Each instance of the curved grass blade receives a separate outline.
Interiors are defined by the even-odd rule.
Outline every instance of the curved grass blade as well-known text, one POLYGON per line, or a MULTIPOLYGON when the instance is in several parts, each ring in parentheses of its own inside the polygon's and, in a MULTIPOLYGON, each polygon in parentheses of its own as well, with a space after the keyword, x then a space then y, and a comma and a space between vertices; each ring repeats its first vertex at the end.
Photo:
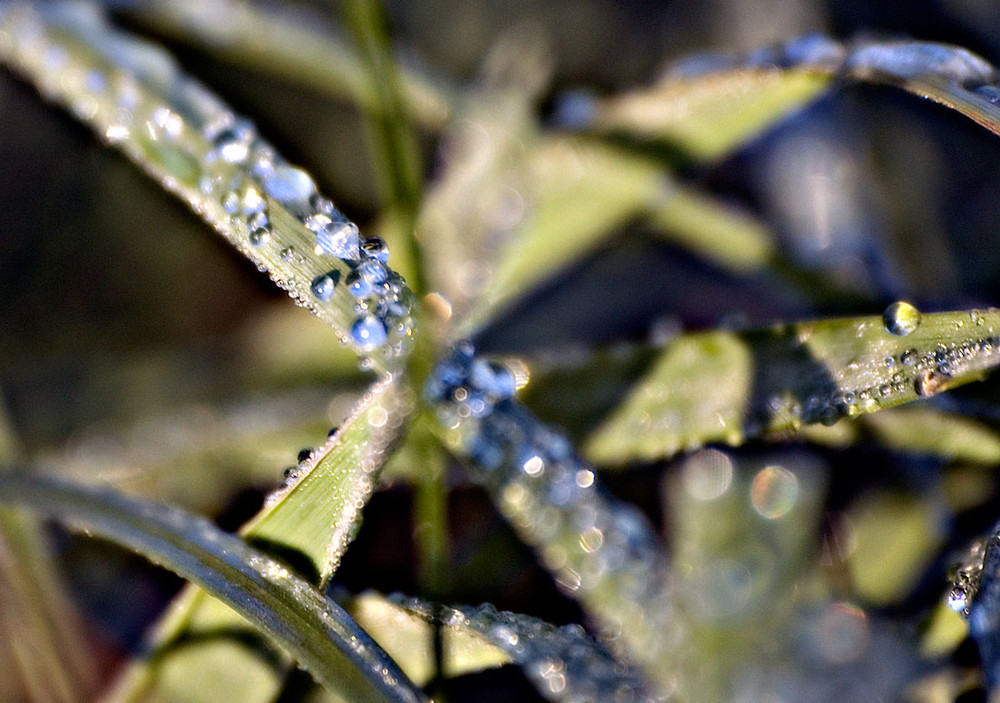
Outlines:
POLYGON ((0 472, 0 502, 26 507, 130 548, 194 581, 266 632, 316 677, 327 689, 345 701, 375 700, 420 701, 424 698, 379 646, 338 607, 285 565, 248 546, 242 539, 226 534, 207 521, 174 508, 130 498, 106 489, 88 488, 18 472, 0 472))
POLYGON ((587 441, 584 451, 594 462, 616 464, 636 459, 651 460, 669 456, 681 449, 718 441, 734 444, 764 433, 795 430, 805 423, 831 423, 930 396, 982 377, 1000 362, 1000 311, 993 309, 921 315, 905 303, 891 306, 883 317, 844 318, 783 325, 740 333, 719 331, 687 335, 667 345, 649 371, 587 441), (900 311, 913 310, 913 329, 897 327, 900 311))
MULTIPOLYGON (((313 450, 287 478, 285 486, 270 497, 264 509, 240 530, 244 538, 269 553, 279 555, 313 583, 324 583, 333 575, 347 546, 360 526, 360 513, 374 489, 379 471, 401 429, 408 405, 401 395, 399 379, 376 384, 362 399, 351 414, 323 446, 313 450)), ((196 681, 217 682, 235 673, 239 678, 224 687, 245 702, 271 700, 280 689, 288 665, 274 652, 263 658, 245 641, 230 637, 212 637, 212 633, 241 631, 245 627, 240 617, 204 591, 189 586, 157 628, 151 657, 132 666, 119 681, 113 700, 129 700, 148 696, 150 688, 161 693, 196 681), (196 656, 191 656, 190 647, 179 644, 204 640, 196 656)), ((210 693, 201 700, 212 700, 210 693)))
POLYGON ((57 2, 33 5, 0 5, 0 60, 30 79, 48 99, 61 103, 180 198, 295 299, 329 324, 342 340, 382 372, 400 368, 411 347, 413 297, 400 277, 384 264, 387 252, 380 242, 361 242, 358 229, 317 192, 316 184, 306 172, 285 162, 259 134, 251 123, 235 114, 205 87, 181 73, 173 59, 162 50, 109 27, 97 6, 57 2), (356 310, 360 300, 366 307, 361 313, 356 310))
MULTIPOLYGON (((210 51, 212 56, 335 97, 352 101, 366 110, 379 110, 378 86, 373 84, 358 55, 343 38, 331 31, 322 31, 323 19, 303 13, 283 12, 259 3, 235 2, 231 0, 145 0, 129 3, 126 9, 130 16, 157 33, 210 51)), ((400 74, 405 112, 410 119, 429 129, 439 128, 449 115, 452 97, 439 80, 432 81, 412 67, 400 65, 400 74)))
POLYGON ((890 42, 861 41, 844 44, 815 34, 745 56, 719 56, 698 58, 680 64, 652 89, 602 101, 595 101, 573 111, 575 126, 603 132, 622 133, 660 142, 694 159, 717 159, 815 97, 836 78, 891 85, 954 109, 995 133, 1000 134, 1000 85, 997 70, 982 58, 962 48, 949 45, 906 41, 890 42))

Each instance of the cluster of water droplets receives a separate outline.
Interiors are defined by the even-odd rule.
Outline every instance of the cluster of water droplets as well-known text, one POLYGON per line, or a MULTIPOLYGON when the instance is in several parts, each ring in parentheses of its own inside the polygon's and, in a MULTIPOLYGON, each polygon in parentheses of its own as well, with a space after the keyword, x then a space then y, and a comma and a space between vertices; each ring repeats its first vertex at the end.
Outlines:
POLYGON ((400 606, 430 622, 438 620, 443 626, 477 633, 510 656, 515 663, 521 666, 543 696, 553 701, 634 703, 656 700, 646 689, 642 678, 636 670, 615 659, 602 644, 589 636, 579 624, 557 627, 529 616, 499 611, 489 603, 476 607, 446 608, 443 614, 421 600, 397 597, 392 597, 400 606))
POLYGON ((676 644, 666 599, 667 575, 664 553, 649 522, 635 507, 612 498, 597 486, 593 469, 575 454, 568 439, 542 424, 514 399, 516 384, 513 372, 499 362, 477 356, 471 343, 463 340, 437 364, 425 387, 425 400, 436 409, 439 422, 446 428, 457 451, 468 458, 477 477, 493 494, 494 499, 527 543, 534 546, 562 589, 590 605, 611 640, 641 662, 676 644))
POLYGON ((387 267, 388 249, 380 238, 362 238, 358 228, 321 195, 309 174, 282 159, 251 122, 240 117, 203 86, 183 74, 166 51, 111 28, 99 7, 76 3, 18 5, 0 4, 0 55, 30 76, 48 98, 65 103, 77 117, 92 124, 105 140, 117 146, 178 195, 299 300, 339 327, 344 339, 363 356, 387 364, 409 352, 413 328, 413 299, 400 276, 387 267), (68 34, 84 40, 91 54, 70 48, 64 37, 68 34))

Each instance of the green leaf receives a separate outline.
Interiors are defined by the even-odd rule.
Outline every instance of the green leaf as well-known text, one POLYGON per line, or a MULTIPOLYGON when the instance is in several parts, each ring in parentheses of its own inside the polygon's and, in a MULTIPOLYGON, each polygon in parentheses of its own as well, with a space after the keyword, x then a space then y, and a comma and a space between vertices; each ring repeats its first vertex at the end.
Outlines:
MULTIPOLYGON (((372 493, 379 470, 403 424, 408 407, 399 394, 400 380, 378 383, 366 395, 336 433, 297 468, 284 487, 270 497, 264 509, 240 531, 249 542, 284 558, 313 582, 325 583, 337 568, 339 560, 360 525, 361 510, 372 493)), ((116 699, 126 700, 155 691, 169 700, 169 690, 187 688, 191 681, 216 681, 233 675, 238 679, 225 684, 230 692, 240 691, 240 701, 268 701, 279 691, 287 665, 270 663, 237 638, 210 638, 211 632, 237 632, 246 627, 241 618, 203 591, 188 588, 157 628, 153 657, 132 667, 119 682, 116 699), (189 647, 177 644, 206 638, 195 656, 189 647)))
POLYGON ((650 88, 596 102, 589 127, 599 132, 635 135, 641 139, 658 142, 698 160, 717 160, 754 137, 793 111, 806 105, 829 87, 832 77, 810 69, 740 68, 690 77, 672 75, 650 88))
MULTIPOLYGON (((385 372, 398 367, 410 348, 412 296, 398 275, 390 271, 382 288, 398 310, 383 321, 389 340, 372 348, 350 334, 359 316, 347 285, 337 285, 357 267, 350 257, 360 258, 357 229, 319 195, 309 174, 286 163, 246 120, 238 116, 202 85, 181 72, 172 58, 161 49, 112 28, 96 5, 51 4, 6 8, 0 19, 0 60, 34 82, 45 97, 61 103, 183 201, 296 300, 326 322, 360 355, 370 356, 372 368, 385 372), (336 230, 338 243, 343 232, 351 232, 343 241, 345 259, 326 250, 306 223, 318 213, 336 230), (66 65, 55 65, 44 58, 53 54, 66 55, 66 65), (314 283, 325 280, 325 287, 316 289, 314 283)), ((339 251, 336 244, 327 242, 327 250, 339 251)))
MULTIPOLYGON (((45 538, 44 527, 36 516, 8 508, 0 508, 0 653, 10 650, 0 666, 4 681, 0 686, 0 698, 7 700, 51 701, 55 703, 72 703, 91 699, 97 688, 97 675, 92 658, 86 655, 87 648, 80 617, 70 600, 45 538)), ((0 406, 0 473, 17 458, 19 451, 17 438, 6 417, 5 409, 0 406)))
POLYGON ((588 440, 584 450, 594 462, 616 464, 636 459, 651 460, 668 456, 680 450, 718 441, 735 444, 764 433, 796 430, 804 423, 833 422, 905 403, 978 379, 1000 362, 1000 311, 992 309, 922 315, 913 331, 898 329, 891 305, 883 317, 844 318, 784 325, 741 333, 716 331, 685 336, 667 345, 650 370, 588 440))
POLYGON ((417 701, 424 699, 394 663, 346 613, 282 563, 248 546, 242 539, 224 533, 209 522, 179 510, 101 489, 88 488, 22 473, 0 472, 0 502, 27 507, 126 546, 194 581, 267 633, 327 688, 345 701, 378 700, 417 701))
MULTIPOLYGON (((263 74, 275 76, 290 83, 301 85, 336 98, 351 100, 367 110, 379 110, 378 87, 372 80, 357 52, 338 33, 323 27, 323 19, 310 23, 314 18, 253 3, 234 2, 230 0, 164 0, 129 4, 128 15, 161 35, 202 48, 214 57, 263 74)), ((411 119, 429 128, 439 128, 449 114, 452 97, 440 80, 431 80, 412 67, 402 65, 399 69, 406 112, 411 119)))

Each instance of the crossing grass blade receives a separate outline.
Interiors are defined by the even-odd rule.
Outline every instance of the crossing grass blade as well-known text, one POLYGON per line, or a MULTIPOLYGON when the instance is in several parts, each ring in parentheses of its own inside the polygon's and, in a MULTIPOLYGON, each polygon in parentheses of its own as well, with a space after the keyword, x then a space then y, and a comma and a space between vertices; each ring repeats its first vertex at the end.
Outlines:
POLYGON ((126 546, 202 586, 266 633, 306 668, 330 691, 345 701, 419 701, 424 699, 387 655, 342 610, 284 564, 249 546, 243 539, 226 534, 207 521, 174 508, 130 498, 106 489, 87 488, 20 472, 0 472, 0 498, 6 505, 19 505, 126 546))
POLYGON ((808 423, 832 423, 844 417, 855 417, 934 395, 949 388, 980 379, 1000 362, 1000 311, 991 309, 921 315, 917 327, 903 336, 889 332, 893 307, 881 317, 859 317, 790 324, 741 333, 718 331, 686 335, 668 344, 638 383, 587 440, 584 452, 597 463, 617 464, 631 460, 652 460, 710 442, 741 443, 747 438, 767 433, 791 432, 808 423))

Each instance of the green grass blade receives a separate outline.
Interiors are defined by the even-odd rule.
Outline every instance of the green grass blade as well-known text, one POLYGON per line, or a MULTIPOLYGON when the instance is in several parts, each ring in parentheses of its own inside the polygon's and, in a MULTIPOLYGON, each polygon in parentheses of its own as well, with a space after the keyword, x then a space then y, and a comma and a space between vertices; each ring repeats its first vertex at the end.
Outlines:
POLYGON ((585 452, 594 462, 616 464, 636 459, 652 460, 712 441, 735 444, 764 433, 797 430, 803 423, 831 422, 906 403, 980 378, 1000 362, 1000 312, 994 309, 925 314, 911 331, 898 328, 893 305, 883 317, 860 317, 791 324, 741 333, 719 331, 687 335, 667 345, 648 372, 586 442, 585 452))
POLYGON ((173 59, 160 49, 112 28, 96 6, 53 2, 45 5, 0 6, 0 60, 31 80, 44 96, 65 106, 187 204, 301 304, 328 323, 346 343, 382 372, 399 368, 410 349, 412 295, 395 271, 380 269, 381 278, 365 298, 370 311, 381 310, 377 315, 357 311, 358 300, 345 283, 359 265, 377 258, 360 246, 357 228, 316 192, 316 185, 306 172, 288 164, 260 137, 253 125, 233 112, 202 85, 181 73, 173 59))
MULTIPOLYGON (((317 23, 309 14, 283 12, 259 3, 235 2, 231 0, 155 0, 151 2, 132 3, 128 10, 130 16, 160 35, 191 44, 211 53, 213 57, 329 95, 335 98, 349 100, 366 110, 380 110, 377 84, 373 83, 358 54, 343 37, 322 28, 324 17, 317 23)), ((448 117, 452 96, 439 80, 431 80, 413 68, 401 64, 399 68, 405 113, 410 119, 431 130, 440 127, 448 117)))
POLYGON ((1000 108, 996 69, 983 59, 963 48, 949 45, 906 41, 888 42, 861 41, 845 45, 823 36, 810 36, 746 57, 716 57, 704 62, 692 61, 669 72, 661 82, 649 89, 588 104, 574 125, 601 132, 625 135, 679 151, 686 159, 717 160, 820 94, 836 78, 891 85, 954 109, 995 133, 1000 134, 1000 108))
MULTIPOLYGON (((374 488, 378 473, 393 441, 397 438, 409 406, 400 397, 399 380, 377 384, 365 396, 335 434, 298 466, 283 488, 270 497, 264 509, 240 531, 247 541, 281 556, 312 581, 325 583, 337 568, 340 559, 360 525, 360 513, 374 488)), ((270 700, 281 688, 287 664, 268 662, 244 642, 233 638, 210 638, 211 633, 224 631, 237 632, 246 627, 239 616, 203 590, 188 588, 159 625, 154 640, 154 653, 149 659, 133 664, 117 685, 113 700, 130 700, 151 695, 152 690, 169 699, 168 692, 188 686, 192 680, 216 686, 230 675, 238 678, 220 687, 246 702, 270 700), (206 639, 195 652, 177 643, 206 639)), ((212 700, 212 688, 207 688, 202 700, 212 700)))
MULTIPOLYGON (((3 671, 10 689, 0 686, 0 698, 12 700, 22 699, 39 702, 72 703, 91 699, 98 685, 95 663, 87 654, 81 619, 70 601, 47 544, 42 525, 37 517, 11 508, 0 508, 0 641, 0 652, 9 647, 11 656, 4 658, 3 671)), ((0 408, 0 469, 16 460, 19 451, 17 439, 4 410, 0 408)))
POLYGON ((787 116, 790 112, 800 109, 827 90, 833 77, 809 69, 741 68, 688 78, 671 75, 651 88, 595 102, 587 126, 596 132, 631 136, 694 160, 718 160, 787 116))
POLYGON ((23 473, 5 472, 0 475, 0 501, 8 505, 20 505, 121 544, 194 581, 266 632, 327 688, 346 701, 418 701, 424 699, 387 655, 338 607, 282 563, 248 546, 243 540, 227 534, 202 519, 174 508, 130 498, 108 490, 87 488, 23 473))

